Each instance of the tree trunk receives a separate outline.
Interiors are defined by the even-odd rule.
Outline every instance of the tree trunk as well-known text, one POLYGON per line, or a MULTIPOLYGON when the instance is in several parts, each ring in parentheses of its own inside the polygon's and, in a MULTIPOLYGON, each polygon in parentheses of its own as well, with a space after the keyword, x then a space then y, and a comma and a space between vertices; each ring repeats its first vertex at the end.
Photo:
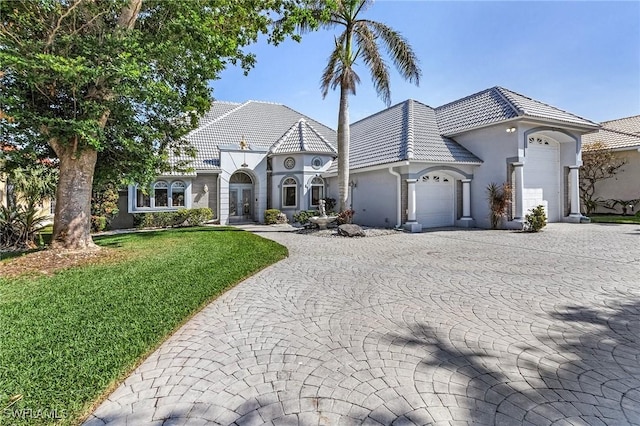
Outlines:
POLYGON ((56 200, 53 235, 51 247, 55 249, 59 248, 75 250, 98 249, 93 242, 90 232, 91 222, 91 201, 93 176, 97 158, 97 151, 88 147, 75 153, 71 147, 62 148, 58 145, 56 152, 60 161, 60 175, 56 195, 56 200))
POLYGON ((338 140, 338 177, 339 199, 339 211, 342 212, 350 208, 347 204, 349 181, 349 164, 350 134, 348 93, 348 89, 344 83, 340 86, 340 103, 339 108, 337 136, 338 140))

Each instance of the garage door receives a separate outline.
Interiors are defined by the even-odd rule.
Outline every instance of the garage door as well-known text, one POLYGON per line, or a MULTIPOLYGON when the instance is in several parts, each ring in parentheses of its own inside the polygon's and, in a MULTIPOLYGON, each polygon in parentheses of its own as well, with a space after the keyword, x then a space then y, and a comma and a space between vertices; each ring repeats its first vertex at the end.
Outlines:
POLYGON ((561 173, 559 155, 559 145, 556 141, 543 137, 533 136, 529 137, 524 168, 524 189, 523 200, 525 214, 531 209, 541 204, 544 206, 549 222, 556 222, 560 220, 560 183, 561 173))
POLYGON ((421 177, 416 184, 416 219, 422 226, 427 228, 436 227, 453 226, 454 222, 454 179, 444 174, 435 172, 437 173, 430 173, 421 177))

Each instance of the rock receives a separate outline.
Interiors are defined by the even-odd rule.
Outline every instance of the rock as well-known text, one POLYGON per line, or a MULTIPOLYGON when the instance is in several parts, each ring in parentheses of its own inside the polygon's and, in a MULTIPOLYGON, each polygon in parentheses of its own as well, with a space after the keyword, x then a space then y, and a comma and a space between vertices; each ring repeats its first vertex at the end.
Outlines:
POLYGON ((365 235, 364 230, 360 226, 353 224, 343 224, 338 227, 338 235, 349 237, 353 237, 358 236, 364 237, 365 235))

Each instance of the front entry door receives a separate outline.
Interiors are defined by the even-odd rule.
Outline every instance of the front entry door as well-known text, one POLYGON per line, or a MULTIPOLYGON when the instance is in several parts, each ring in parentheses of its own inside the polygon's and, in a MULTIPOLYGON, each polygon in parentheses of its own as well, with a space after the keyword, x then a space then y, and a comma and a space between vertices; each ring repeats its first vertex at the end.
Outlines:
POLYGON ((231 184, 229 191, 229 221, 237 223, 239 222, 254 221, 253 212, 253 185, 249 184, 231 184))

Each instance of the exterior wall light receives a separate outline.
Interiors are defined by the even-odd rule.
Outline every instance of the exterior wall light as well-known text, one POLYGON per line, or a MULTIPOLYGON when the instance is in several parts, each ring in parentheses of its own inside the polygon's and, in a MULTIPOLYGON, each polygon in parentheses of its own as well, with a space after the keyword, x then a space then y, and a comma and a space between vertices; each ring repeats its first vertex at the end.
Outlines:
POLYGON ((516 132, 517 128, 516 130, 516 127, 509 127, 511 128, 507 128, 506 131, 508 133, 512 133, 516 132))
POLYGON ((208 193, 209 191, 208 185, 206 183, 203 187, 203 191, 204 193, 208 193))

